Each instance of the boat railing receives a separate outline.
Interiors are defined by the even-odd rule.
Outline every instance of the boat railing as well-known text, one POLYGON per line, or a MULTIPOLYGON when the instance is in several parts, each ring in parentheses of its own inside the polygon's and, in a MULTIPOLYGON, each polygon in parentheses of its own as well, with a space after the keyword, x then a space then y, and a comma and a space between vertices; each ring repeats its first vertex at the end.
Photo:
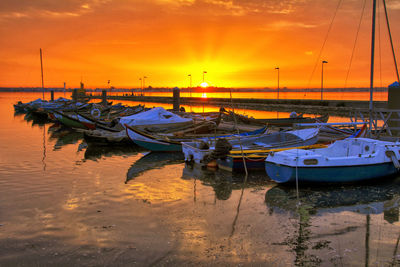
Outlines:
POLYGON ((383 136, 396 137, 400 137, 400 110, 388 109, 374 109, 371 113, 371 124, 369 124, 370 118, 367 116, 365 111, 359 110, 354 110, 350 112, 350 121, 355 122, 361 121, 370 125, 367 131, 367 135, 375 138, 379 138, 383 136))

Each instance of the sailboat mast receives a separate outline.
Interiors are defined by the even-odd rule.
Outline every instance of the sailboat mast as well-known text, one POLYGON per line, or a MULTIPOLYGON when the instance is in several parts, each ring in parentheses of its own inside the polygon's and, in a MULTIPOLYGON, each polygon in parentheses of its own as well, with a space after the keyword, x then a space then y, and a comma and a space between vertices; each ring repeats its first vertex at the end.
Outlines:
POLYGON ((42 90, 42 97, 44 101, 44 86, 43 71, 43 67, 42 54, 42 50, 40 47, 40 56, 41 70, 41 74, 42 90))
POLYGON ((374 70, 374 60, 375 40, 375 29, 376 9, 376 0, 373 0, 373 7, 372 22, 372 26, 371 45, 371 59, 370 78, 370 92, 369 111, 369 126, 370 134, 371 136, 372 126, 372 121, 373 101, 373 90, 374 70))

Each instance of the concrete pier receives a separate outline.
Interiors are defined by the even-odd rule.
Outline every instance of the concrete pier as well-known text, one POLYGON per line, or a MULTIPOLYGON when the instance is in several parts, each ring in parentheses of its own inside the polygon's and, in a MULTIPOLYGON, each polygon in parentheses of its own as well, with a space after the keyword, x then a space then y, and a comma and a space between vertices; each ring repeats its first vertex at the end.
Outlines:
MULTIPOLYGON (((331 115, 348 116, 350 111, 355 110, 368 112, 369 101, 337 100, 317 100, 295 99, 254 99, 234 98, 233 101, 235 108, 272 111, 285 111, 290 112, 295 111, 298 113, 308 113, 312 114, 321 113, 319 114, 328 113, 331 115)), ((211 98, 189 97, 179 97, 180 105, 207 105, 223 107, 231 107, 231 102, 229 98, 211 98)), ((107 99, 112 100, 134 101, 141 102, 145 102, 166 103, 173 104, 173 97, 145 96, 107 96, 107 99)), ((387 108, 387 101, 375 101, 373 105, 377 108, 387 108)), ((101 96, 94 96, 93 99, 101 99, 101 96)))
MULTIPOLYGON (((388 91, 388 97, 387 108, 392 111, 396 110, 400 110, 400 88, 399 83, 395 83, 389 86, 388 91)), ((397 112, 393 112, 393 113, 388 122, 389 127, 393 130, 393 134, 398 136, 400 133, 400 118, 397 112)))
POLYGON ((175 111, 179 111, 180 105, 180 91, 178 87, 174 87, 176 88, 173 88, 173 110, 175 111))

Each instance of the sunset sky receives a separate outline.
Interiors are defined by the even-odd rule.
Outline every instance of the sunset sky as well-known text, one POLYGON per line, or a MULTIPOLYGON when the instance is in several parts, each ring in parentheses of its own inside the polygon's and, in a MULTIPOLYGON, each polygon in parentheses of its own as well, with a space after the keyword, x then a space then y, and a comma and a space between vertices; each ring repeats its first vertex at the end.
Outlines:
MULTIPOLYGON (((205 79, 212 86, 227 87, 277 87, 277 71, 274 67, 280 67, 280 86, 292 88, 321 86, 321 60, 329 61, 324 66, 324 87, 344 87, 364 0, 342 0, 320 58, 318 58, 339 1, 328 0, 58 0, 0 0, 0 86, 41 86, 39 48, 43 49, 45 87, 62 87, 64 82, 70 87, 78 87, 81 79, 87 87, 107 87, 107 80, 113 87, 140 87, 139 77, 147 76, 146 86, 161 87, 189 87, 188 73, 192 75, 194 87, 202 83, 202 73, 206 70, 205 79)), ((372 0, 367 0, 352 64, 346 87, 369 87, 372 0)), ((386 86, 396 80, 395 71, 382 10, 378 14, 381 31, 377 29, 376 86, 386 86)), ((400 57, 400 0, 386 0, 397 57, 400 57)))

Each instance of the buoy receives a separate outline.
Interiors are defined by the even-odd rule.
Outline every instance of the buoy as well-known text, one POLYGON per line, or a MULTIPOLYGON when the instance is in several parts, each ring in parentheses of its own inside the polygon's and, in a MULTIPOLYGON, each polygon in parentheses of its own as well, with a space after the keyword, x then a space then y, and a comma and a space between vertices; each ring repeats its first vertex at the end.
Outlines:
POLYGON ((95 118, 99 118, 101 114, 100 110, 97 108, 95 108, 91 110, 91 115, 95 118), (96 116, 95 114, 96 112, 96 116))

